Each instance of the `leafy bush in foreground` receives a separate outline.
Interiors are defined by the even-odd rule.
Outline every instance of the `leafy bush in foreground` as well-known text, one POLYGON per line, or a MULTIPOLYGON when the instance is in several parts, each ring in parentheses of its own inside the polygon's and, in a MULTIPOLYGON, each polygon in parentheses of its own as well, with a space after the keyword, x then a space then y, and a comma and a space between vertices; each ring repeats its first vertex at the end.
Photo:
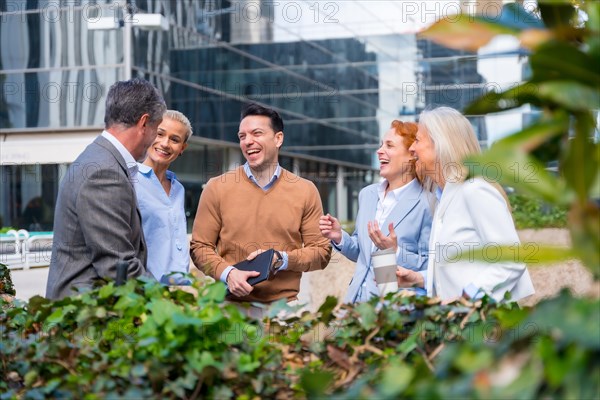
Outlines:
POLYGON ((31 299, 28 304, 3 302, 0 314, 0 398, 37 398, 52 397, 85 398, 123 397, 150 398, 267 398, 311 397, 324 395, 361 398, 406 396, 413 397, 515 397, 530 398, 597 397, 600 389, 600 338, 597 300, 574 300, 566 294, 541 304, 534 310, 494 304, 485 299, 474 304, 466 302, 442 305, 438 300, 397 295, 354 306, 340 305, 329 297, 316 314, 298 312, 281 316, 288 307, 284 304, 275 305, 263 322, 247 318, 236 305, 224 302, 225 287, 220 283, 205 285, 194 281, 198 296, 179 290, 171 291, 157 283, 138 279, 118 288, 111 284, 91 292, 54 302, 38 297, 31 299))

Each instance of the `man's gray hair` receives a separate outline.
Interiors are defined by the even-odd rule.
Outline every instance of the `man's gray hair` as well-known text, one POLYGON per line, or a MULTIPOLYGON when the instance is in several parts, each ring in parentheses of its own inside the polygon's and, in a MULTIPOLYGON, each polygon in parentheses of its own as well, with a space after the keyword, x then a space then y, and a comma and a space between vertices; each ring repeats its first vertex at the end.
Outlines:
POLYGON ((192 127, 190 122, 188 118, 182 113, 178 111, 174 110, 168 110, 163 114, 163 119, 167 118, 180 123, 185 126, 186 130, 185 142, 187 142, 193 133, 192 127))
POLYGON ((128 127, 136 124, 144 114, 149 114, 149 122, 153 123, 161 119, 166 110, 166 105, 164 99, 155 87, 149 82, 143 79, 136 78, 128 81, 118 81, 110 87, 106 100, 105 113, 105 129, 115 125, 124 125, 128 127))

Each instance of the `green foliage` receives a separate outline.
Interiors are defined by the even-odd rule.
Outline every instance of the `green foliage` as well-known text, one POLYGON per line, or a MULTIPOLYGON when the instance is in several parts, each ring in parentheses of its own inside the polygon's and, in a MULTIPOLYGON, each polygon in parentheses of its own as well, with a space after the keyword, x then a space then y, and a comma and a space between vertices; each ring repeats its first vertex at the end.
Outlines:
POLYGON ((532 75, 530 79, 517 86, 500 93, 491 91, 465 109, 466 114, 482 114, 499 112, 529 105, 540 111, 540 118, 529 127, 497 142, 483 155, 469 158, 466 162, 472 175, 481 175, 505 185, 515 187, 520 193, 532 195, 557 207, 568 206, 568 227, 571 234, 573 252, 592 272, 596 278, 600 276, 600 211, 598 199, 600 195, 600 151, 597 135, 596 118, 593 111, 600 109, 600 1, 556 1, 545 0, 537 2, 543 26, 517 4, 506 5, 501 16, 517 16, 518 24, 508 22, 506 18, 464 17, 456 21, 442 21, 435 24, 422 35, 453 48, 477 50, 499 34, 509 34, 518 38, 523 46, 531 50, 529 58, 532 75), (559 161, 558 177, 550 175, 544 167, 548 160, 559 161), (477 34, 466 35, 475 29, 477 34))
POLYGON ((0 234, 4 234, 8 232, 10 230, 16 230, 15 228, 8 226, 10 227, 1 227, 0 230, 0 234))
MULTIPOLYGON (((487 298, 474 303, 465 301, 443 304, 438 300, 406 294, 392 295, 355 306, 337 304, 334 298, 328 298, 317 313, 297 312, 257 321, 244 316, 236 305, 224 303, 224 291, 221 282, 208 285, 193 281, 198 296, 141 279, 119 287, 110 284, 99 289, 54 302, 36 296, 27 303, 0 301, 0 398, 104 398, 108 397, 165 398, 313 398, 323 396, 346 398, 387 398, 410 397, 443 398, 590 398, 598 395, 600 388, 599 300, 575 300, 566 293, 533 309, 520 309, 513 304, 499 305, 487 298)), ((283 304, 275 306, 281 310, 291 310, 283 304)))
POLYGON ((1 368, 0 392, 7 393, 4 397, 88 397, 93 398, 116 397, 158 397, 162 398, 244 396, 256 393, 255 370, 260 366, 265 373, 261 378, 261 393, 268 397, 286 382, 274 368, 280 364, 280 354, 267 338, 256 333, 263 331, 258 321, 247 320, 234 305, 223 303, 225 292, 222 283, 201 287, 198 282, 193 283, 199 292, 198 298, 184 291, 171 291, 156 282, 142 280, 128 282, 125 286, 115 287, 112 283, 92 292, 54 302, 36 296, 27 304, 16 303, 10 307, 5 304, 0 318, 2 335, 0 348, 1 368))
POLYGON ((14 296, 15 292, 11 277, 9 268, 4 264, 0 263, 0 295, 4 294, 7 295, 14 296))
POLYGON ((543 228, 566 228, 568 208, 560 205, 553 205, 528 196, 516 194, 511 194, 508 196, 511 205, 513 218, 517 229, 523 229, 532 228, 536 229, 543 228))

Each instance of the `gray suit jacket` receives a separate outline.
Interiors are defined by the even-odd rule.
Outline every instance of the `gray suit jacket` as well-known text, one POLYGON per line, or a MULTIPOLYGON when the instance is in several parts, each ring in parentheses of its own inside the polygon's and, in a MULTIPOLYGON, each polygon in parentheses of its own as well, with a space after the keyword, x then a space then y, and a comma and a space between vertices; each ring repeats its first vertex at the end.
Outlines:
MULTIPOLYGON (((402 194, 402 198, 393 209, 380 229, 385 236, 389 234, 388 225, 393 222, 398 244, 397 264, 412 270, 421 271, 426 269, 429 255, 429 243, 432 219, 431 204, 430 197, 417 180, 413 180, 402 194)), ((359 195, 359 208, 353 235, 342 231, 343 238, 341 247, 335 246, 345 256, 352 261, 356 261, 356 269, 345 298, 346 302, 353 303, 366 301, 373 296, 378 296, 379 292, 374 277, 374 272, 370 266, 371 262, 372 242, 368 234, 367 222, 375 220, 378 198, 378 184, 373 184, 364 188, 359 195)))
POLYGON ((47 297, 53 299, 61 298, 74 294, 72 288, 85 289, 91 288, 94 282, 108 278, 116 279, 116 263, 120 260, 128 261, 128 278, 146 274, 146 248, 136 196, 125 161, 116 148, 104 137, 98 136, 82 153, 69 168, 60 185, 55 212, 53 247, 46 292, 47 297))

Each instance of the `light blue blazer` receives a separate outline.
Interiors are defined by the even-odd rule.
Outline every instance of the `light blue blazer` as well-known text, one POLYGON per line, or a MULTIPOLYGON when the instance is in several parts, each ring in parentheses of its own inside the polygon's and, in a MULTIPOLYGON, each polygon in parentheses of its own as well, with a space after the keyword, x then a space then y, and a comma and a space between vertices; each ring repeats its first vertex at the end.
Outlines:
MULTIPOLYGON (((411 270, 420 271, 427 269, 429 250, 429 243, 432 220, 431 203, 431 196, 420 184, 415 178, 402 193, 402 198, 391 212, 384 224, 380 228, 383 234, 389 234, 388 226, 392 222, 398 241, 397 264, 411 270)), ((359 195, 359 210, 356 219, 355 232, 351 235, 342 231, 343 239, 340 247, 333 243, 333 247, 339 251, 350 260, 356 262, 356 269, 344 301, 350 303, 367 301, 373 296, 380 296, 370 264, 373 244, 368 234, 367 222, 375 220, 378 200, 378 184, 373 184, 362 189, 359 195)))

